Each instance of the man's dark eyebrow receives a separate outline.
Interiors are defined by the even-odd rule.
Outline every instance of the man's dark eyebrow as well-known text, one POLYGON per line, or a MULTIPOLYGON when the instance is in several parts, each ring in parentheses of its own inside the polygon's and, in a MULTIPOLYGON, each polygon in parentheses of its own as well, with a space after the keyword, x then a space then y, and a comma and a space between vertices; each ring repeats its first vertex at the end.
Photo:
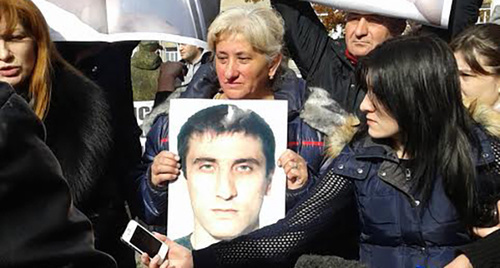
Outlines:
POLYGON ((255 158, 239 158, 241 159, 236 159, 234 162, 235 165, 245 163, 250 163, 258 166, 262 165, 260 164, 262 163, 255 158))
POLYGON ((194 159, 193 164, 195 164, 201 162, 212 162, 212 163, 216 162, 216 159, 214 158, 205 157, 202 157, 194 159))

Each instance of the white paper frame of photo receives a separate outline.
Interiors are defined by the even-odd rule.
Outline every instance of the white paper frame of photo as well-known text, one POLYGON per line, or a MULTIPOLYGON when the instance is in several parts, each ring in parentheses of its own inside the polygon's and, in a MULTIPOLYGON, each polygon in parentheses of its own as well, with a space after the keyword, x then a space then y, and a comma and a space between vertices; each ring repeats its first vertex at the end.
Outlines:
POLYGON ((430 25, 441 28, 448 28, 449 21, 453 0, 375 0, 377 1, 369 0, 302 0, 329 6, 347 11, 350 11, 362 13, 373 13, 390 17, 395 17, 407 19, 424 24, 430 25), (434 10, 435 6, 440 6, 440 19, 432 21, 428 18, 436 17, 432 14, 439 11, 434 10))
POLYGON ((219 12, 220 8, 220 0, 102 0, 80 0, 76 1, 60 0, 32 0, 41 11, 50 27, 52 40, 57 41, 101 41, 108 42, 132 40, 159 40, 182 43, 186 43, 206 48, 206 35, 208 26, 219 12))
MULTIPOLYGON (((233 104, 242 109, 248 109, 252 110, 258 114, 268 123, 272 130, 276 141, 275 160, 277 161, 282 153, 286 150, 287 136, 287 102, 282 100, 223 100, 201 99, 172 99, 170 105, 169 119, 170 123, 169 128, 169 147, 171 151, 177 154, 177 136, 182 126, 187 120, 191 116, 202 109, 221 104, 233 104)), ((168 201, 167 236, 173 240, 189 235, 193 230, 193 217, 191 205, 188 193, 186 180, 182 174, 177 180, 169 185, 168 201)), ((283 168, 276 167, 272 182, 271 191, 264 199, 259 217, 260 228, 267 225, 274 223, 285 216, 286 178, 283 168)))

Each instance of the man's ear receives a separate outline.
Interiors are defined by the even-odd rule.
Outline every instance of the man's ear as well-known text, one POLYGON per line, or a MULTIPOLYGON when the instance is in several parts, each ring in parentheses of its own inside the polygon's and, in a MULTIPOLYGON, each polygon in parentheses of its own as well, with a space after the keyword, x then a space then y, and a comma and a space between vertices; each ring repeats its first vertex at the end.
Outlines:
POLYGON ((266 180, 267 184, 265 192, 265 196, 268 196, 270 194, 272 186, 272 181, 274 174, 274 170, 270 172, 269 171, 268 177, 267 175, 266 180))
POLYGON ((273 59, 270 64, 270 67, 268 75, 271 80, 273 79, 279 66, 280 66, 282 59, 282 54, 277 54, 273 59))

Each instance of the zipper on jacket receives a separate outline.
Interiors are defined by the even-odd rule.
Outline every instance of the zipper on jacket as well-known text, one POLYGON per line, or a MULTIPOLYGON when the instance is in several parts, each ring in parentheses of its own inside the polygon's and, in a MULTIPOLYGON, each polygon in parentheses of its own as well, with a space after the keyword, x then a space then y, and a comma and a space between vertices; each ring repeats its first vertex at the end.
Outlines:
POLYGON ((411 180, 411 170, 409 168, 405 168, 405 177, 407 181, 411 180))

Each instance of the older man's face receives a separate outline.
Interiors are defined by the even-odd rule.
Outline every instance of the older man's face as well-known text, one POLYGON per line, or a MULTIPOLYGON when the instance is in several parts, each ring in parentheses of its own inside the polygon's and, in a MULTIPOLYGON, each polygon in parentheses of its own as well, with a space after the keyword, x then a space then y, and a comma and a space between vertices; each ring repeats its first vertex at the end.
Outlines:
POLYGON ((357 57, 365 56, 367 54, 377 46, 386 40, 392 37, 390 29, 390 19, 377 15, 365 14, 349 13, 347 16, 347 22, 345 28, 345 40, 348 51, 353 55, 357 57))

